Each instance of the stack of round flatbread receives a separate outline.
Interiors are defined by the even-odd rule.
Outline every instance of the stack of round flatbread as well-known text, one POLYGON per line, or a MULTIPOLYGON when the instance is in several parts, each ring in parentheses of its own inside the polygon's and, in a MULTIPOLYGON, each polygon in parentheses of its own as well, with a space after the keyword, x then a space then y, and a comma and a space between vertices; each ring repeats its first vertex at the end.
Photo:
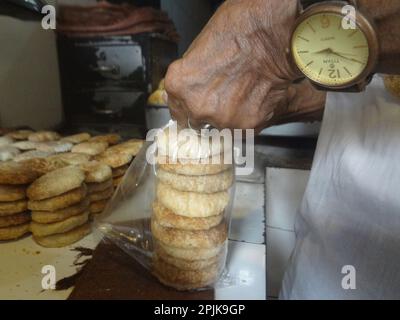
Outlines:
POLYGON ((36 179, 40 175, 30 167, 21 163, 6 162, 0 164, 0 240, 10 240, 17 239, 28 233, 29 233, 29 225, 31 220, 31 216, 28 210, 28 202, 26 198, 26 193, 27 185, 36 179))
POLYGON ((80 240, 91 232, 89 220, 89 207, 90 203, 87 194, 87 187, 85 183, 85 172, 77 166, 67 166, 45 174, 33 182, 27 189, 28 203, 28 207, 32 212, 32 220, 30 227, 34 240, 40 245, 46 247, 61 247, 69 245, 80 240))
POLYGON ((90 203, 90 210, 89 210, 91 214, 99 214, 103 211, 111 197, 113 196, 114 190, 112 176, 112 172, 111 168, 107 165, 103 163, 96 161, 91 161, 84 163, 80 164, 80 168, 85 172, 85 182, 87 186, 88 192, 88 196, 90 203))
POLYGON ((106 164, 112 168, 113 185, 115 188, 119 186, 125 174, 128 169, 130 164, 134 158, 138 153, 143 145, 143 140, 136 139, 132 139, 127 141, 110 147, 104 152, 95 157, 96 160, 106 164))
POLYGON ((166 158, 158 163, 156 200, 153 204, 153 212, 151 224, 152 233, 155 240, 155 250, 153 264, 155 274, 162 283, 180 290, 188 290, 206 287, 216 281, 225 258, 228 228, 227 224, 224 218, 224 211, 228 204, 230 195, 228 190, 232 185, 234 177, 232 166, 223 164, 221 156, 221 162, 216 164, 204 164, 197 161, 176 161, 166 158))

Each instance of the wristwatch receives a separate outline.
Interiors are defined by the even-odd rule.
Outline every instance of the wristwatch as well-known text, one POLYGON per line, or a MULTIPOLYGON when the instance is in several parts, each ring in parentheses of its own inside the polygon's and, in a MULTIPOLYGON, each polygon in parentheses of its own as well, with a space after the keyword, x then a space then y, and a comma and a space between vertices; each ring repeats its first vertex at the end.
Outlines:
POLYGON ((300 0, 300 13, 292 32, 290 47, 291 59, 302 75, 310 80, 317 89, 329 91, 346 91, 353 92, 362 91, 371 80, 378 62, 379 50, 379 44, 376 29, 373 21, 357 7, 356 1, 330 1, 300 0))

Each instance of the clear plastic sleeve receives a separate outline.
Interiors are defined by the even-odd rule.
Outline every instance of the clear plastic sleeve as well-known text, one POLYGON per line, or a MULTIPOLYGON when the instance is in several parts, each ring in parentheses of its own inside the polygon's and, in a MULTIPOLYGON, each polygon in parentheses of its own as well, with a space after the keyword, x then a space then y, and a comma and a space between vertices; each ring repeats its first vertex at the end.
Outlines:
POLYGON ((214 287, 229 286, 231 282, 228 275, 225 271, 228 237, 235 186, 235 167, 233 163, 232 142, 220 135, 215 140, 213 135, 220 134, 214 129, 212 135, 190 129, 179 130, 173 121, 168 126, 154 134, 155 140, 146 143, 129 168, 113 197, 104 211, 97 219, 96 226, 101 233, 127 253, 156 277, 163 284, 179 290, 198 290, 214 287), (178 135, 185 130, 187 135, 177 139, 165 133, 176 129, 178 135))

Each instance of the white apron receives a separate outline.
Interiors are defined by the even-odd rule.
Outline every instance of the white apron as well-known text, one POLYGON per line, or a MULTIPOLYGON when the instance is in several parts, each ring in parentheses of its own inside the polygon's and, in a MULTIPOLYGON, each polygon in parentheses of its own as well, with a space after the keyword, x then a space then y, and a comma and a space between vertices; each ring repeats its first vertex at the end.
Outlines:
POLYGON ((281 294, 282 299, 400 299, 400 100, 392 96, 386 91, 381 77, 377 76, 364 93, 329 93, 324 118, 311 174, 304 198, 296 220, 296 245, 284 278, 281 294))

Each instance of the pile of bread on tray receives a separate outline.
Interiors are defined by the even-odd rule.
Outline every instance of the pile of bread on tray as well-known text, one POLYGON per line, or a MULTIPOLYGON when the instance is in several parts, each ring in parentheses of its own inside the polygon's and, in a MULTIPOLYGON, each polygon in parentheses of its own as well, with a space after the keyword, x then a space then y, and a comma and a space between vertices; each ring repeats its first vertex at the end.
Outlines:
POLYGON ((106 134, 92 137, 89 133, 81 133, 62 137, 57 132, 47 131, 15 130, 0 136, 0 241, 18 239, 31 232, 36 243, 45 247, 63 247, 78 241, 90 233, 92 216, 102 212, 113 195, 115 189, 120 183, 131 162, 143 145, 143 140, 133 139, 123 142, 118 134, 106 134))
POLYGON ((234 180, 234 169, 230 163, 225 163, 223 151, 220 144, 209 144, 208 139, 201 142, 201 138, 194 137, 194 141, 198 141, 188 147, 186 138, 176 139, 167 132, 158 138, 158 163, 156 173, 156 198, 153 204, 153 213, 151 221, 152 234, 155 239, 154 248, 153 271, 157 278, 165 285, 181 290, 187 290, 203 288, 215 282, 224 266, 229 223, 226 210, 230 200, 230 189, 234 180), (187 144, 175 153, 175 148, 187 144), (211 156, 219 156, 215 159, 211 161, 211 156))

